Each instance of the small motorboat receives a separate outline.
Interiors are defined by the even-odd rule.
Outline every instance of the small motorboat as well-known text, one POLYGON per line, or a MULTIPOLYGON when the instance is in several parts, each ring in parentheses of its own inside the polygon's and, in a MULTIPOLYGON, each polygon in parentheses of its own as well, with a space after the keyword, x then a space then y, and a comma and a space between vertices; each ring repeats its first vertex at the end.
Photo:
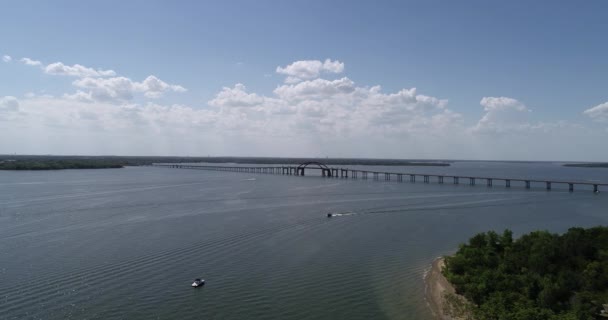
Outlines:
POLYGON ((195 287, 200 287, 204 285, 206 280, 202 279, 196 278, 198 279, 195 279, 191 286, 197 288, 195 287))
POLYGON ((333 217, 333 213, 327 213, 327 217, 329 218, 333 217))

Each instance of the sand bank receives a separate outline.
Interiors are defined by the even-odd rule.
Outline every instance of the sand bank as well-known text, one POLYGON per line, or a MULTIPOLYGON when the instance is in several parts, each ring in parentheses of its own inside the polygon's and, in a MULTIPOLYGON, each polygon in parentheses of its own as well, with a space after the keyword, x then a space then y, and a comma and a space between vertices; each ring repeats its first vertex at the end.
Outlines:
POLYGON ((448 281, 441 272, 444 266, 444 258, 437 258, 432 264, 432 266, 425 278, 425 288, 426 300, 436 320, 459 320, 464 318, 450 316, 445 312, 446 308, 445 294, 451 294, 455 295, 455 289, 448 281))

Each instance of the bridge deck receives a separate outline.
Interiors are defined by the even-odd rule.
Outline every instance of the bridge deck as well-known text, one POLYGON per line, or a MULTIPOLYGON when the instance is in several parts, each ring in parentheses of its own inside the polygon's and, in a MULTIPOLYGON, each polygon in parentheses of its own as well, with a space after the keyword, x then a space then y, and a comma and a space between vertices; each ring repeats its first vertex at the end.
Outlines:
POLYGON ((198 169, 255 173, 265 173, 304 176, 304 169, 322 170, 324 176, 338 178, 349 178, 358 179, 360 173, 365 180, 368 174, 372 174, 376 180, 379 175, 383 175, 387 180, 394 176, 402 180, 403 176, 410 176, 410 180, 416 177, 424 177, 424 182, 429 183, 431 177, 438 178, 439 183, 444 183, 443 179, 447 178, 451 178, 455 179, 454 183, 460 184, 460 179, 469 179, 472 184, 477 180, 487 180, 488 186, 492 186, 492 181, 504 181, 509 188, 511 182, 521 182, 526 183, 526 188, 530 188, 530 183, 545 183, 547 189, 551 190, 551 184, 562 184, 569 185, 570 191, 573 191, 573 185, 593 186, 595 192, 599 192, 599 186, 606 187, 608 183, 600 182, 563 180, 514 178, 491 176, 450 175, 430 173, 390 172, 361 170, 355 169, 329 167, 307 168, 303 168, 300 166, 217 166, 201 165, 179 164, 153 164, 153 166, 176 168, 198 169))

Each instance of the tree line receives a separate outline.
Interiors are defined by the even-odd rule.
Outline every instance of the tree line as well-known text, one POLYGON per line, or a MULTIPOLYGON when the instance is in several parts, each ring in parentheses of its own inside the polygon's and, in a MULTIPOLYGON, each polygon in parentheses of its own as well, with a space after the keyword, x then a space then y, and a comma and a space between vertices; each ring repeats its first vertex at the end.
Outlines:
MULTIPOLYGON (((489 319, 520 320, 528 319, 551 320, 598 319, 604 304, 608 303, 608 227, 595 227, 590 229, 572 228, 562 235, 541 231, 532 232, 514 240, 511 230, 506 230, 500 235, 493 231, 478 234, 471 238, 468 243, 460 245, 456 254, 445 259, 444 275, 455 288, 457 294, 464 296, 466 308, 459 307, 452 309, 466 310, 464 317, 481 320, 489 319)), ((448 299, 449 303, 463 303, 462 299, 448 299)))

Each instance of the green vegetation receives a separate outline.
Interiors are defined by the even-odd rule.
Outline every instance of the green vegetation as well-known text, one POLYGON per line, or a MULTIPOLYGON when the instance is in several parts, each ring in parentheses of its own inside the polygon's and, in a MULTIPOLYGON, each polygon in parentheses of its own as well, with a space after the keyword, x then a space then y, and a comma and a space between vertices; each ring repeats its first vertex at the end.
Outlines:
POLYGON ((76 160, 40 160, 36 161, 28 160, 0 160, 0 170, 49 170, 72 169, 91 169, 114 168, 123 168, 124 163, 115 161, 93 160, 78 159, 76 160))
POLYGON ((564 166, 569 167, 577 167, 596 168, 608 168, 608 163, 573 163, 569 164, 564 164, 564 166))
POLYGON ((554 234, 544 231, 538 231, 527 234, 514 241, 511 231, 507 230, 501 235, 492 231, 475 235, 467 244, 462 244, 454 256, 445 258, 446 266, 443 272, 447 279, 454 285, 457 294, 463 295, 467 300, 467 314, 474 319, 482 320, 489 319, 528 319, 543 320, 598 319, 602 308, 602 303, 608 303, 608 227, 595 227, 589 229, 573 228, 563 235, 554 234))

